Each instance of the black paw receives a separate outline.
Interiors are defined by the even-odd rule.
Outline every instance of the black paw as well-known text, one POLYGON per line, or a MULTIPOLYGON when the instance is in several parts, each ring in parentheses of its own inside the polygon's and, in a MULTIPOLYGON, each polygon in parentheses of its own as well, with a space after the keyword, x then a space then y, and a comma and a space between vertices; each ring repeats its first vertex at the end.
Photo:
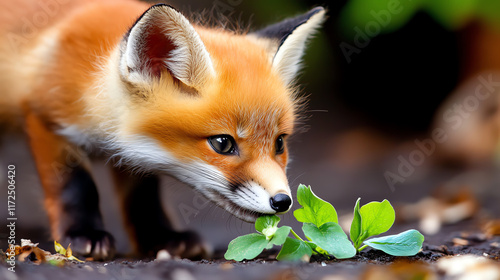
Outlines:
POLYGON ((101 230, 77 230, 75 231, 68 231, 64 240, 65 244, 71 243, 71 247, 73 252, 78 255, 85 257, 91 257, 95 260, 108 260, 114 257, 115 249, 114 239, 111 234, 101 230))

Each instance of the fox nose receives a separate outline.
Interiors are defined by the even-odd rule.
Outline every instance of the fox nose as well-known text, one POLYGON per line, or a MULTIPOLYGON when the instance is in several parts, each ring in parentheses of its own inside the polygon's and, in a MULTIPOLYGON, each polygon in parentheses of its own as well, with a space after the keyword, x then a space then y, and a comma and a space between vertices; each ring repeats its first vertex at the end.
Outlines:
POLYGON ((282 193, 278 193, 273 197, 270 198, 270 204, 272 209, 278 212, 284 212, 288 210, 292 202, 291 198, 287 195, 282 193))

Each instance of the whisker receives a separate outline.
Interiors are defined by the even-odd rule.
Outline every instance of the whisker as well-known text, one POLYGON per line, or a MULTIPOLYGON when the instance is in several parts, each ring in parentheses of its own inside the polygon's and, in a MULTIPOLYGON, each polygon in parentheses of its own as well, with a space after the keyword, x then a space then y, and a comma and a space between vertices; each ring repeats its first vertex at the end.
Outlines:
POLYGON ((301 177, 307 173, 304 172, 296 176, 295 177, 292 181, 292 184, 290 185, 295 185, 295 182, 301 177))

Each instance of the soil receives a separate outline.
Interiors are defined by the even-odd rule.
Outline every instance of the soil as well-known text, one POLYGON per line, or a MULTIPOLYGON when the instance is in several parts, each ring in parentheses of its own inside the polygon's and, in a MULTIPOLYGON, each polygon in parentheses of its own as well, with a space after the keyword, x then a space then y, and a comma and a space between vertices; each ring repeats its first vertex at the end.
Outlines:
MULTIPOLYGON (((414 271, 413 264, 436 276, 448 279, 436 269, 435 262, 444 257, 471 254, 497 261, 500 259, 500 236, 488 237, 477 230, 467 231, 457 231, 456 228, 475 228, 477 221, 469 220, 450 226, 446 226, 437 234, 432 236, 425 241, 422 251, 413 257, 394 257, 377 250, 366 249, 355 257, 351 259, 341 260, 313 256, 310 263, 301 264, 277 262, 275 258, 278 252, 278 248, 263 252, 257 259, 250 261, 236 262, 223 260, 223 250, 216 251, 213 259, 194 261, 184 259, 161 261, 150 259, 131 259, 121 258, 108 262, 67 263, 63 268, 47 264, 37 265, 29 262, 16 262, 15 274, 7 270, 7 264, 0 265, 0 279, 96 279, 176 279, 187 280, 196 279, 213 280, 230 279, 347 279, 378 279, 366 277, 378 274, 371 271, 378 268, 387 268, 397 264, 405 263, 410 265, 404 269, 414 271)), ((396 229, 406 230, 409 225, 397 225, 396 229)))

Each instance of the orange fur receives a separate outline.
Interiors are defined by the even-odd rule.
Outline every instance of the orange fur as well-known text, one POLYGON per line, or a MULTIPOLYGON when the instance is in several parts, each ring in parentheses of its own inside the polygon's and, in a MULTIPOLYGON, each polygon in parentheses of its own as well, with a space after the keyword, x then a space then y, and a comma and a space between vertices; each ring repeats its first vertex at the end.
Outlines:
MULTIPOLYGON (((88 181, 89 161, 87 153, 77 150, 78 163, 72 167, 67 158, 80 146, 90 149, 92 154, 111 155, 112 162, 128 164, 131 169, 176 176, 199 190, 212 182, 215 190, 221 187, 220 177, 224 177, 224 189, 237 182, 257 198, 248 203, 239 217, 249 220, 257 215, 274 213, 269 201, 279 193, 291 197, 285 172, 289 151, 276 152, 276 139, 293 133, 297 110, 296 93, 272 63, 268 46, 276 42, 215 28, 193 26, 172 8, 161 6, 148 10, 149 4, 131 0, 21 0, 14 3, 9 0, 0 0, 0 123, 21 126, 23 120, 44 190, 54 239, 64 234, 60 221, 65 211, 59 197, 68 183, 67 196, 78 193, 78 177, 88 181), (139 47, 139 55, 158 55, 159 47, 178 49, 175 32, 180 32, 180 40, 190 39, 186 46, 188 52, 177 73, 169 64, 158 64, 158 56, 140 65, 134 51, 139 47), (206 139, 219 135, 231 135, 237 144, 239 155, 223 155, 214 150, 206 139), (133 23, 147 10, 155 16, 141 18, 138 25, 133 23), (77 179, 64 177, 71 173, 66 168, 75 168, 77 179), (144 67, 153 69, 151 77, 142 72, 144 67), (45 11, 48 20, 39 21, 45 11), (169 21, 170 26, 161 25, 161 20, 169 21), (183 62, 191 68, 184 72, 183 62), (26 26, 31 26, 31 32, 26 33, 26 26), (153 46, 144 47, 151 39, 153 46)), ((212 189, 203 193, 228 210, 243 200, 251 200, 249 193, 231 194, 225 189, 217 193, 212 189)), ((310 26, 299 30, 292 41, 302 44, 321 21, 325 10, 311 10, 319 15, 310 26)), ((127 179, 123 168, 114 172, 117 185, 129 181, 131 187, 142 180, 127 179)), ((302 54, 299 47, 281 55, 281 64, 290 61, 290 56, 297 56, 294 66, 302 54)), ((116 188, 125 201, 129 195, 127 188, 116 188)), ((97 198, 92 193, 85 198, 93 204, 97 198)), ((73 209, 86 208, 84 203, 72 205, 73 209)), ((99 226, 99 212, 92 209, 94 215, 99 226)), ((109 256, 107 250, 98 257, 109 256)))
POLYGON ((76 147, 67 143, 63 138, 52 133, 41 119, 30 111, 27 111, 25 116, 26 122, 25 128, 30 141, 30 145, 34 152, 34 158, 36 165, 45 194, 45 199, 44 204, 48 214, 51 226, 52 235, 55 240, 61 240, 62 235, 60 227, 62 220, 62 209, 60 201, 63 186, 68 181, 72 165, 77 164, 85 165, 85 168, 90 169, 89 163, 76 147))
MULTIPOLYGON (((238 177, 249 178, 248 169, 259 169, 252 172, 256 175, 267 173, 278 174, 283 173, 287 160, 287 153, 274 158, 273 144, 262 140, 267 139, 273 141, 281 134, 292 135, 295 116, 293 94, 282 83, 269 64, 267 55, 262 48, 251 48, 247 46, 253 43, 242 36, 236 36, 226 32, 202 29, 199 33, 212 56, 216 69, 220 74, 212 86, 201 91, 202 99, 182 99, 175 103, 167 94, 164 100, 154 99, 151 106, 144 106, 143 110, 137 111, 138 122, 135 129, 150 134, 180 158, 200 157, 208 163, 215 166, 223 166, 222 170, 229 179, 236 173, 238 177), (233 136, 243 152, 239 157, 229 157, 218 154, 207 147, 206 137, 218 134, 228 134, 233 136), (267 165, 252 164, 266 156, 271 157, 282 170, 278 173, 269 170, 267 165), (250 137, 239 138, 237 132, 238 127, 250 137), (193 152, 193 147, 197 147, 197 152, 193 152), (196 114, 191 113, 195 107, 196 114), (188 107, 185 103, 192 103, 188 107), (221 46, 220 41, 225 41, 221 46)), ((269 186, 271 192, 276 192, 269 186)))

